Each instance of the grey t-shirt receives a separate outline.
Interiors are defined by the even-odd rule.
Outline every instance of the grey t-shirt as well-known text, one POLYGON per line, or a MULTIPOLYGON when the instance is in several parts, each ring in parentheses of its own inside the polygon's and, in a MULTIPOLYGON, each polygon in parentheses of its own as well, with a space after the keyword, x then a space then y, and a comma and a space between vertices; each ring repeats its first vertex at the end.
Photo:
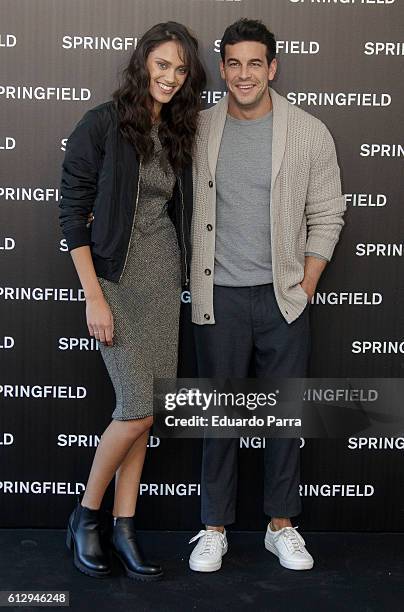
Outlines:
POLYGON ((273 113, 271 111, 263 117, 253 120, 240 120, 227 115, 216 168, 216 237, 214 283, 218 285, 231 286, 250 286, 266 284, 273 281, 271 255, 270 216, 270 199, 272 152, 273 113))

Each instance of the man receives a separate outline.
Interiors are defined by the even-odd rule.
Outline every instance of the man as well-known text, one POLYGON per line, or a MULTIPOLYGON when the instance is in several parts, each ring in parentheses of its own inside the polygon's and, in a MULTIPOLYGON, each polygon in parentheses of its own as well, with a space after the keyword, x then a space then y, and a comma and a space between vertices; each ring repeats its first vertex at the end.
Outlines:
MULTIPOLYGON (((199 377, 247 378, 251 361, 257 378, 306 376, 310 337, 309 326, 309 304, 321 274, 332 255, 342 227, 345 202, 341 193, 340 176, 333 139, 321 121, 291 104, 268 85, 275 75, 277 67, 275 38, 260 21, 242 19, 227 28, 221 42, 221 76, 226 82, 228 93, 217 105, 201 113, 194 167, 194 208, 192 234, 193 252, 191 272, 192 318, 194 325, 199 377)), ((299 439, 266 439, 265 452, 264 512, 271 518, 265 536, 265 548, 277 556, 284 567, 297 570, 310 569, 314 562, 302 538, 289 519, 302 511, 299 490, 299 439)), ((201 486, 201 516, 205 527, 190 542, 197 541, 189 562, 192 570, 206 572, 218 570, 228 547, 225 526, 235 521, 238 439, 204 439, 201 486)))

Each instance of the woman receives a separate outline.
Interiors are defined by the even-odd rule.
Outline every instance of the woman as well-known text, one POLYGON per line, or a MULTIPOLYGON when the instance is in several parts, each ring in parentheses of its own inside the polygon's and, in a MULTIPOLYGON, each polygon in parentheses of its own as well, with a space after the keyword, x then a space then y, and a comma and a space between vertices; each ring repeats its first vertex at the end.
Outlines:
POLYGON ((181 287, 188 284, 190 247, 189 234, 192 200, 191 157, 202 91, 205 84, 205 72, 199 59, 197 41, 183 25, 173 22, 155 25, 141 38, 124 73, 124 81, 111 100, 87 112, 78 124, 68 140, 63 168, 60 223, 85 294, 87 323, 90 335, 99 340, 101 353, 115 389, 116 404, 111 423, 103 433, 95 455, 85 492, 69 518, 66 543, 73 552, 75 567, 90 576, 103 577, 111 571, 100 528, 100 507, 106 488, 116 474, 112 532, 110 542, 112 550, 120 559, 128 576, 145 580, 161 578, 162 568, 145 562, 137 545, 134 524, 136 502, 153 412, 153 376, 176 377, 180 297, 181 287))

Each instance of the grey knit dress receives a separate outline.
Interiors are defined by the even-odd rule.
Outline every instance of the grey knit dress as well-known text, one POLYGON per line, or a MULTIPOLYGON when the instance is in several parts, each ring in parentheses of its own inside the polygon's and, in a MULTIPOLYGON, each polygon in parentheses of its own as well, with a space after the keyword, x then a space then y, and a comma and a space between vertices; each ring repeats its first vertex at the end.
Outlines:
POLYGON ((138 201, 128 254, 122 277, 119 283, 114 283, 100 277, 99 281, 105 297, 111 309, 114 321, 114 344, 111 348, 100 343, 100 351, 114 387, 116 396, 116 407, 112 414, 112 419, 125 420, 142 418, 153 415, 153 377, 176 377, 181 284, 180 253, 175 229, 167 211, 166 203, 171 197, 176 178, 170 166, 165 170, 162 161, 162 149, 157 133, 157 126, 153 126, 152 133, 155 147, 152 161, 141 164, 138 201))

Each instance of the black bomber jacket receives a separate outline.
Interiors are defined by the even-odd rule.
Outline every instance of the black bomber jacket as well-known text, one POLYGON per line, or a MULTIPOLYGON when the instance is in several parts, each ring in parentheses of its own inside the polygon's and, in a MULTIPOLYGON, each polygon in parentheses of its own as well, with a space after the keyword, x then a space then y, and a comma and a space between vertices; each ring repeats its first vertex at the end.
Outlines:
MULTIPOLYGON (((118 283, 124 271, 136 214, 139 192, 139 163, 135 149, 121 134, 118 128, 117 114, 113 101, 108 101, 88 111, 78 123, 68 139, 62 172, 60 210, 59 221, 69 250, 86 245, 90 246, 96 275, 118 283), (93 221, 89 224, 88 217, 93 212, 93 221)), ((167 204, 170 217, 175 227, 181 252, 181 265, 182 285, 188 287, 191 251, 190 244, 190 228, 192 213, 192 166, 190 163, 177 178, 172 197, 167 204)))

